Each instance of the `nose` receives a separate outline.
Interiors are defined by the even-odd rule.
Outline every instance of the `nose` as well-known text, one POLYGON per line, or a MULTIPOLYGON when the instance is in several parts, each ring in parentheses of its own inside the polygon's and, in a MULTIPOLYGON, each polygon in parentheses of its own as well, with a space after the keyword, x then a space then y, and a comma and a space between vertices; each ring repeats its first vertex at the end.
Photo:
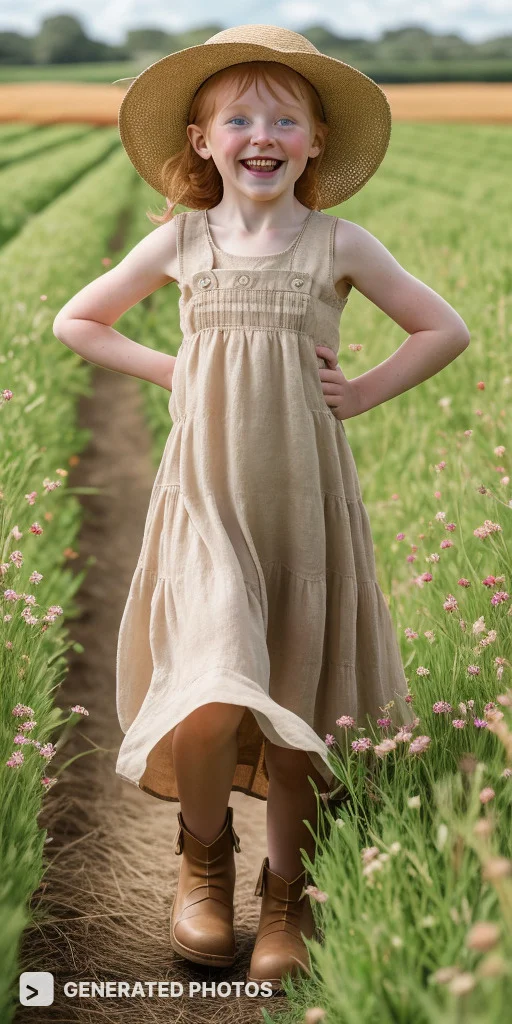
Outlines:
POLYGON ((273 138, 271 133, 263 127, 254 129, 254 130, 251 136, 251 140, 252 144, 261 146, 266 145, 270 142, 273 143, 273 138))

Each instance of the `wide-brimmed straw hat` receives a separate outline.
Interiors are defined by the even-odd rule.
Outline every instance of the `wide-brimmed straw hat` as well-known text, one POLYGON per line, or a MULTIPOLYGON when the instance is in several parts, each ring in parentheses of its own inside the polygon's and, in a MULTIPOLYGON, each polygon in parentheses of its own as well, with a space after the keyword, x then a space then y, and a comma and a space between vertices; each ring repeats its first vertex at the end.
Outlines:
MULTIPOLYGON (((188 114, 194 95, 205 80, 220 70, 241 63, 252 61, 272 61, 289 66, 309 81, 318 93, 329 130, 318 174, 318 192, 321 209, 327 209, 341 203, 362 188, 380 165, 389 143, 391 128, 391 111, 385 94, 374 81, 352 66, 322 53, 304 36, 286 28, 270 25, 242 25, 218 32, 201 44, 177 51, 155 62, 133 79, 121 79, 116 81, 132 81, 119 107, 118 125, 122 144, 139 175, 164 196, 161 172, 165 160, 180 151, 187 143, 188 114)), ((179 202, 187 206, 187 195, 183 194, 179 202)))

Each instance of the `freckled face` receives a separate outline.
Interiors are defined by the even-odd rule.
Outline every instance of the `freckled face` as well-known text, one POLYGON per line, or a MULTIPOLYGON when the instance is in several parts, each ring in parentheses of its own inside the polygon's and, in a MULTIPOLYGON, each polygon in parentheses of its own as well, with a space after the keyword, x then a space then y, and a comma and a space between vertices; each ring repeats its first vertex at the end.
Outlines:
POLYGON ((232 89, 227 82, 219 90, 216 100, 216 111, 206 135, 208 149, 223 179, 224 185, 231 184, 234 189, 252 195, 259 193, 276 195, 291 189, 304 170, 309 156, 315 157, 321 148, 312 144, 314 129, 310 122, 309 108, 281 87, 275 87, 280 99, 275 99, 263 83, 259 82, 259 96, 254 82, 237 100, 232 101, 232 89), (240 160, 258 156, 274 158, 283 162, 274 173, 260 176, 249 172, 240 160))

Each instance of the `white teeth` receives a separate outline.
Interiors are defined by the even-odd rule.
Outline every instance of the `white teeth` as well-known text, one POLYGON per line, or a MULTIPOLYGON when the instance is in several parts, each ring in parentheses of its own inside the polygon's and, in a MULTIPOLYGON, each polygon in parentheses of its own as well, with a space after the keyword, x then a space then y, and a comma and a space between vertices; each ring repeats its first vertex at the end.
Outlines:
POLYGON ((263 161, 249 160, 241 161, 245 164, 251 167, 272 168, 278 166, 278 161, 269 161, 261 160, 263 161))

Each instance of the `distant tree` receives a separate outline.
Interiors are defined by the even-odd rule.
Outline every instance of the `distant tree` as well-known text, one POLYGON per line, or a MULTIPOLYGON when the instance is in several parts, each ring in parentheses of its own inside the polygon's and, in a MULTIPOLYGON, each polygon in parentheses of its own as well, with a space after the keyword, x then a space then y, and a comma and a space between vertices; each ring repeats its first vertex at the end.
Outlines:
POLYGON ((502 59, 512 59, 512 35, 505 36, 488 40, 478 44, 478 56, 487 58, 502 59))
POLYGON ((125 47, 134 56, 140 53, 153 52, 161 52, 163 56, 171 52, 175 37, 160 29, 143 28, 127 31, 125 38, 125 47))
POLYGON ((416 25, 411 25, 383 32, 380 39, 376 45, 376 59, 397 60, 407 60, 411 61, 432 59, 432 33, 416 25))
POLYGON ((126 50, 122 47, 112 47, 106 44, 89 39, 85 33, 79 20, 71 15, 57 15, 43 19, 39 33, 34 39, 33 47, 34 61, 38 64, 55 64, 102 61, 123 58, 127 56, 126 50))
POLYGON ((375 42, 358 36, 342 36, 334 34, 323 26, 314 24, 306 27, 302 32, 320 51, 339 59, 348 61, 352 60, 370 59, 374 56, 375 42))
POLYGON ((33 63, 33 47, 34 37, 30 37, 24 36, 16 32, 0 32, 0 64, 29 64, 33 63))

